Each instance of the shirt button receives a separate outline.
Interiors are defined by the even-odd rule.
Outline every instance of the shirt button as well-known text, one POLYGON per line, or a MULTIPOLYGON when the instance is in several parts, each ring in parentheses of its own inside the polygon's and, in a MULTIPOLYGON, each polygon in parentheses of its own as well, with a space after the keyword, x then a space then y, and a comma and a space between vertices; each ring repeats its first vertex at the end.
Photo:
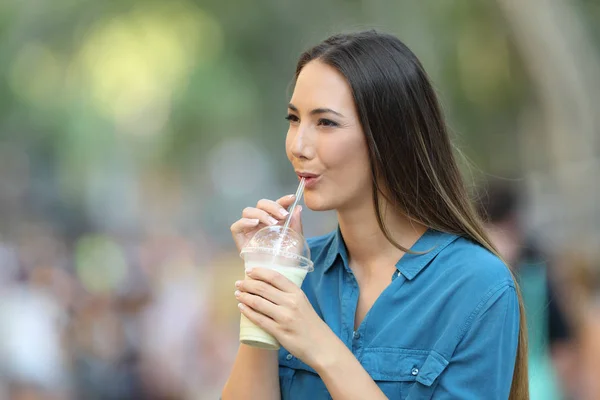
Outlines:
POLYGON ((419 369, 417 368, 412 368, 411 373, 414 376, 418 375, 419 371, 419 369))
POLYGON ((288 354, 286 357, 286 361, 287 359, 288 361, 292 359, 293 357, 293 355, 292 354, 288 354))
POLYGON ((359 333, 355 331, 353 333, 353 338, 356 339, 360 339, 360 335, 361 337, 360 333, 359 333))

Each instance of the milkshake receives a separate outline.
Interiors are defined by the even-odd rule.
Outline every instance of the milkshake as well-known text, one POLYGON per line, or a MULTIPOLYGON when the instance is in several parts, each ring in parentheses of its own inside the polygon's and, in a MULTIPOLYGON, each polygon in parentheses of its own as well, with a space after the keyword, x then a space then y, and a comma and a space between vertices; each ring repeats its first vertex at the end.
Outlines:
MULTIPOLYGON (((313 264, 310 258, 310 251, 304 237, 290 228, 279 226, 270 226, 259 230, 242 250, 241 255, 245 262, 245 268, 263 268, 275 270, 283 275, 300 288, 308 272, 313 271, 313 264)), ((277 350, 281 347, 276 339, 250 321, 242 313, 240 323, 240 342, 255 347, 272 350, 277 350)))

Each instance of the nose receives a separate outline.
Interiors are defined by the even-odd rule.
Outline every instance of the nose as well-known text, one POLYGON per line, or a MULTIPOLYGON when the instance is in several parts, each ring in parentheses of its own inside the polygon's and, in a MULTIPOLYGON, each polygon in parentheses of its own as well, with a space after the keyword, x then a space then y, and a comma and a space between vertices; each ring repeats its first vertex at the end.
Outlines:
POLYGON ((314 158, 315 154, 315 141, 314 134, 309 126, 304 126, 300 125, 293 132, 289 132, 290 137, 289 139, 290 151, 293 156, 298 159, 308 160, 314 158))

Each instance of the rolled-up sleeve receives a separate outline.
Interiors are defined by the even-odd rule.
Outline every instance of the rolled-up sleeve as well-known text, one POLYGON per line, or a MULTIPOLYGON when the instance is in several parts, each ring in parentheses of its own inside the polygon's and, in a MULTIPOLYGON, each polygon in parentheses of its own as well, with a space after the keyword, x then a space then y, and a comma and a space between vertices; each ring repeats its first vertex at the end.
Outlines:
POLYGON ((464 335, 460 341, 446 369, 442 374, 434 397, 438 399, 499 399, 506 400, 509 395, 513 374, 518 341, 519 323, 519 307, 517 295, 515 289, 510 283, 499 288, 477 306, 470 320, 465 327, 464 335))

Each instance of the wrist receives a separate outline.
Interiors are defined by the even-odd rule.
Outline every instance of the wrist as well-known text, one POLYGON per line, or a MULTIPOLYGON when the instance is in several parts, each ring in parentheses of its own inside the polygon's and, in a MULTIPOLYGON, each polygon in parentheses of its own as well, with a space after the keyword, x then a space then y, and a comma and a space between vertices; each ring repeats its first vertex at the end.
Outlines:
POLYGON ((332 332, 331 333, 330 339, 321 341, 321 346, 319 346, 319 351, 315 352, 315 355, 312 367, 319 375, 331 370, 334 366, 338 364, 341 356, 348 350, 342 341, 332 332))

